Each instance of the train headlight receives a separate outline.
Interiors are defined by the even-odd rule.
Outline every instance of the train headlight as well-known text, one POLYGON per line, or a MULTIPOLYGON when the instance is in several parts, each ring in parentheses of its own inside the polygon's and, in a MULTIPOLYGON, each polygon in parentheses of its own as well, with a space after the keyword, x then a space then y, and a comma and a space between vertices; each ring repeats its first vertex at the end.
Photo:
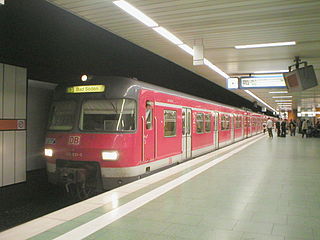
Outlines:
POLYGON ((102 159, 108 161, 114 161, 118 160, 119 156, 119 155, 118 151, 102 151, 102 159))
POLYGON ((50 157, 54 156, 53 155, 53 150, 51 149, 45 149, 44 152, 45 156, 50 157))

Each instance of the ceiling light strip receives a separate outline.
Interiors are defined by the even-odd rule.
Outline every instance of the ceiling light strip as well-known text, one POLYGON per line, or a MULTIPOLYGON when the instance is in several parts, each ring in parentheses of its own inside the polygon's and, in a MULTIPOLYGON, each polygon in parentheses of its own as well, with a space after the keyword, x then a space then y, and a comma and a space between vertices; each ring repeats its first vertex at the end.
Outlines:
POLYGON ((230 76, 224 72, 219 68, 213 64, 208 60, 205 57, 204 59, 204 64, 206 65, 214 71, 221 75, 222 76, 227 79, 231 77, 230 76))
POLYGON ((149 27, 157 27, 158 25, 156 22, 147 16, 139 10, 127 2, 122 0, 118 0, 120 1, 113 1, 113 3, 126 12, 140 21, 149 27))
POLYGON ((240 45, 234 47, 237 49, 242 49, 251 48, 255 48, 272 47, 285 46, 296 45, 296 42, 294 41, 290 41, 292 42, 282 42, 270 43, 258 44, 244 45, 240 45))
MULTIPOLYGON (((113 1, 113 3, 125 11, 129 14, 153 29, 155 31, 173 43, 178 46, 189 54, 193 56, 194 52, 192 48, 185 44, 177 37, 173 34, 171 33, 163 27, 160 26, 154 21, 139 10, 127 2, 123 0, 119 0, 117 1, 113 1)), ((208 67, 222 76, 227 79, 231 77, 230 76, 206 59, 204 59, 204 64, 208 66, 208 67)))
POLYGON ((274 96, 271 98, 281 98, 279 99, 288 98, 292 98, 292 96, 274 96))
POLYGON ((275 100, 275 102, 292 102, 292 100, 290 99, 286 100, 275 100))
POLYGON ((178 38, 167 30, 165 28, 161 27, 154 27, 156 28, 151 28, 155 31, 173 43, 177 45, 180 45, 184 43, 178 38))
POLYGON ((192 48, 185 44, 180 44, 182 45, 178 45, 179 47, 192 56, 194 55, 194 50, 192 48))
POLYGON ((263 74, 276 73, 280 73, 289 72, 289 70, 270 70, 268 71, 256 71, 252 73, 257 74, 263 74))
POLYGON ((245 92, 260 102, 266 106, 274 112, 276 112, 276 110, 266 103, 261 99, 254 94, 250 91, 248 90, 244 90, 245 92))
POLYGON ((275 94, 284 94, 289 92, 287 91, 272 91, 268 93, 275 94))

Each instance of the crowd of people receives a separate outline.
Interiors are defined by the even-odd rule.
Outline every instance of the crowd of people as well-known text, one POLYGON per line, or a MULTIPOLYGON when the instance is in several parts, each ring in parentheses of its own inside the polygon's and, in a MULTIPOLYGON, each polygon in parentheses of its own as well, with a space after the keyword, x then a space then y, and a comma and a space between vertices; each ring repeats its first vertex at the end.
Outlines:
POLYGON ((317 120, 314 124, 308 119, 298 119, 297 121, 292 119, 289 121, 286 119, 280 119, 275 122, 273 122, 269 117, 268 119, 264 124, 263 122, 264 134, 267 130, 270 138, 273 138, 273 134, 272 129, 274 128, 276 133, 278 137, 286 137, 287 134, 290 133, 290 136, 295 136, 297 132, 301 134, 303 139, 305 136, 306 138, 313 137, 320 137, 320 119, 317 120))

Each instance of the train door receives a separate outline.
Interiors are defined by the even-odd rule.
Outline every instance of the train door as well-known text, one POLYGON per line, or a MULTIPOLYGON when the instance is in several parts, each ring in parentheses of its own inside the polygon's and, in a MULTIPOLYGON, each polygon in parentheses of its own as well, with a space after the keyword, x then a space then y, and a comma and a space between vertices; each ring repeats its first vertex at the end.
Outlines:
POLYGON ((235 114, 230 114, 231 122, 231 127, 230 125, 231 129, 231 142, 232 144, 235 140, 235 121, 236 117, 235 119, 235 114))
POLYGON ((248 138, 249 136, 249 117, 248 116, 244 116, 244 124, 245 138, 248 138))
POLYGON ((192 141, 191 134, 191 109, 189 108, 183 108, 182 111, 182 160, 184 160, 188 159, 192 157, 192 153, 191 142, 192 141))
POLYGON ((154 100, 150 98, 147 98, 149 99, 145 101, 145 114, 142 119, 143 119, 143 135, 142 133, 143 141, 143 157, 142 162, 147 162, 151 161, 155 159, 155 153, 156 143, 155 136, 156 138, 155 129, 156 127, 154 115, 154 100))
POLYGON ((219 131, 219 116, 218 112, 215 112, 214 115, 214 143, 215 149, 218 149, 219 147, 219 135, 218 137, 219 131))
POLYGON ((241 130, 242 128, 241 134, 242 132, 241 137, 242 139, 246 137, 245 132, 245 126, 244 122, 245 120, 245 116, 241 115, 241 130))

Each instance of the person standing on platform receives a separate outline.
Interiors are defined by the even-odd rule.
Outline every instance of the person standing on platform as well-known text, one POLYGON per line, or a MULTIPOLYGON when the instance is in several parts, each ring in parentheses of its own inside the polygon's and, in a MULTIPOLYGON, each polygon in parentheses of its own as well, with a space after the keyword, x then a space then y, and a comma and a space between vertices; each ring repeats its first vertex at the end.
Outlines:
POLYGON ((307 120, 307 126, 306 137, 309 138, 307 137, 312 137, 313 132, 313 128, 312 123, 310 120, 307 120))
POLYGON ((286 129, 287 125, 286 120, 285 118, 281 123, 281 137, 286 137, 286 129))
POLYGON ((266 125, 269 135, 270 138, 273 138, 272 127, 273 129, 273 122, 269 117, 266 124, 266 125))
POLYGON ((280 137, 280 122, 278 119, 276 122, 276 126, 277 136, 280 137))
POLYGON ((304 135, 306 135, 308 127, 307 121, 305 120, 303 120, 301 129, 302 133, 302 137, 303 139, 304 135))
POLYGON ((262 126, 263 128, 263 132, 265 135, 266 129, 266 124, 267 126, 266 122, 263 122, 262 126))
POLYGON ((295 136, 296 128, 296 124, 294 120, 291 120, 289 125, 290 131, 290 136, 295 136))

